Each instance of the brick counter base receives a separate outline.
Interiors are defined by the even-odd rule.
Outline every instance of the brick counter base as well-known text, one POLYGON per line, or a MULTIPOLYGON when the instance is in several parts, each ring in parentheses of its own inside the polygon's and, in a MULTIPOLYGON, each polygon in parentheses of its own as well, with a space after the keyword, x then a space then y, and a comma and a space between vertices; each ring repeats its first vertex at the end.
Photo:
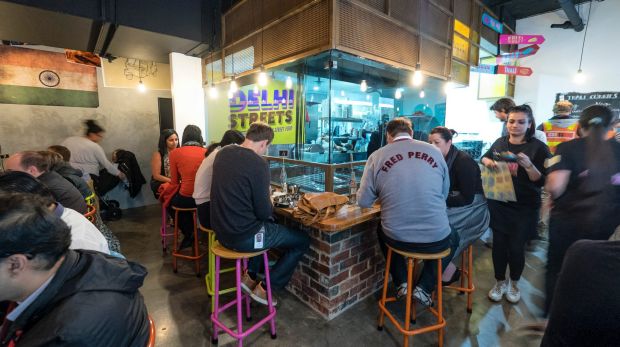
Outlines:
POLYGON ((293 294, 330 321, 348 308, 372 294, 381 287, 385 265, 383 256, 378 243, 376 231, 378 219, 363 223, 339 232, 327 232, 304 226, 287 218, 284 223, 289 227, 298 228, 308 233, 311 237, 311 246, 300 262, 287 288, 293 294))

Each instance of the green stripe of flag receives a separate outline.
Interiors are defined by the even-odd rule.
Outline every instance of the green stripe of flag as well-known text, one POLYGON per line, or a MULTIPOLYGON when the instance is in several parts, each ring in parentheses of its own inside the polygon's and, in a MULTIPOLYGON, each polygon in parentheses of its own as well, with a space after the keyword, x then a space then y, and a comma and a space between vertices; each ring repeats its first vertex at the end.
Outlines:
POLYGON ((95 108, 99 106, 98 96, 98 92, 94 91, 85 91, 67 90, 50 88, 30 87, 7 85, 0 85, 0 103, 9 104, 41 105, 52 106, 85 107, 95 108))

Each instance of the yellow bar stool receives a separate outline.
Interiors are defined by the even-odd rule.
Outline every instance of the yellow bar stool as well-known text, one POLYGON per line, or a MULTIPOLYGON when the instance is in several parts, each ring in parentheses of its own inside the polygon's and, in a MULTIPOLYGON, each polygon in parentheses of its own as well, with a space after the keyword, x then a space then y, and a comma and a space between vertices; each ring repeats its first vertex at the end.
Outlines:
POLYGON ((402 251, 387 245, 388 250, 387 253, 384 281, 382 295, 378 305, 380 310, 378 325, 378 330, 383 330, 385 315, 404 336, 404 342, 403 346, 409 346, 408 341, 410 336, 412 336, 434 331, 438 332, 439 347, 443 347, 443 331, 446 323, 443 317, 442 276, 442 259, 450 254, 450 248, 438 253, 418 253, 402 251), (413 281, 413 274, 415 271, 417 262, 421 260, 437 260, 437 286, 436 290, 437 304, 437 309, 430 307, 426 308, 437 318, 437 323, 423 327, 410 330, 411 318, 416 319, 415 307, 412 303, 413 281), (407 278, 406 311, 405 309, 404 328, 386 307, 386 303, 396 301, 397 297, 387 297, 387 290, 389 282, 389 271, 393 252, 400 254, 407 260, 407 278), (413 314, 411 311, 413 307, 413 314))
MULTIPOLYGON (((208 237, 208 271, 205 277, 206 286, 208 295, 211 297, 211 305, 210 309, 212 313, 214 311, 215 295, 215 255, 212 250, 212 248, 215 244, 216 240, 216 236, 213 230, 207 228, 201 225, 198 226, 200 230, 207 233, 208 237)), ((233 292, 237 289, 234 286, 229 288, 219 290, 219 295, 233 292)), ((235 267, 226 268, 220 269, 220 274, 222 273, 231 272, 235 271, 235 267)))

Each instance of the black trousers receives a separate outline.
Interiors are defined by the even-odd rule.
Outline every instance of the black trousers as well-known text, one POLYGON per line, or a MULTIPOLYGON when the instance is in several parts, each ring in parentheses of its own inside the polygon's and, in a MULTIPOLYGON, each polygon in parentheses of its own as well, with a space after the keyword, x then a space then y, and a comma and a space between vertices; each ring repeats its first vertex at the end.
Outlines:
MULTIPOLYGON (((179 227, 185 238, 193 238, 193 233, 194 222, 193 220, 192 213, 188 212, 179 212, 179 219, 178 223, 179 227)), ((170 205, 168 211, 169 215, 173 217, 175 212, 172 208, 172 206, 182 208, 196 208, 195 200, 191 197, 187 197, 177 193, 171 200, 170 205)))
POLYGON ((565 255, 570 247, 576 242, 581 239, 600 240, 607 240, 612 232, 612 227, 599 225, 599 223, 588 223, 585 216, 559 216, 552 213, 549 222, 549 239, 545 280, 545 288, 546 292, 545 303, 545 315, 548 315, 552 302, 553 296, 560 271, 563 264, 565 255))
POLYGON ((538 215, 539 211, 538 207, 531 208, 531 207, 496 201, 497 200, 489 200, 488 204, 491 217, 491 221, 490 225, 493 231, 493 239, 492 258, 494 267, 495 279, 501 281, 506 279, 506 270, 509 266, 510 279, 514 281, 518 281, 522 274, 525 264, 525 244, 531 234, 531 230, 537 228, 538 215))
POLYGON ((210 214, 210 201, 208 201, 201 204, 197 205, 197 209, 198 217, 201 227, 202 226, 206 228, 211 229, 210 214))

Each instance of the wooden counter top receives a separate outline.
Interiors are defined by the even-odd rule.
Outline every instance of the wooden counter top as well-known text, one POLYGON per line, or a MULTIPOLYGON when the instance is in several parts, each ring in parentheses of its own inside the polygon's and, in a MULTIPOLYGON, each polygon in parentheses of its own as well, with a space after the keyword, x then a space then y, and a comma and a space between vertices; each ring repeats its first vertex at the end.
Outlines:
MULTIPOLYGON (((338 232, 373 219, 379 215, 380 211, 380 206, 377 204, 370 208, 362 208, 357 205, 350 205, 346 204, 336 214, 318 222, 312 225, 312 227, 329 232, 338 232)), ((278 214, 295 220, 292 214, 294 209, 288 208, 275 208, 275 212, 278 214)))

